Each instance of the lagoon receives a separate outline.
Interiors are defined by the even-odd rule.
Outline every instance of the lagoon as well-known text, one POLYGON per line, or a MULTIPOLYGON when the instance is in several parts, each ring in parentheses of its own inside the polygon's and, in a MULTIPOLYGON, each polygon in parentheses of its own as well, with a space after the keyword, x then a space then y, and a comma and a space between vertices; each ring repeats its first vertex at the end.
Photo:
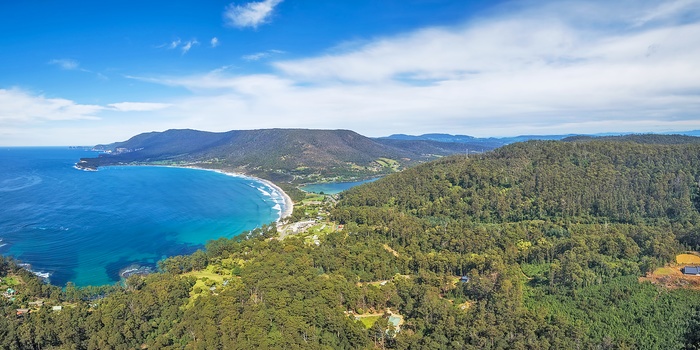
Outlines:
POLYGON ((377 180, 380 178, 375 178, 371 179, 359 181, 349 182, 322 183, 303 185, 300 189, 306 192, 317 193, 332 194, 336 194, 356 186, 366 183, 372 182, 377 180))

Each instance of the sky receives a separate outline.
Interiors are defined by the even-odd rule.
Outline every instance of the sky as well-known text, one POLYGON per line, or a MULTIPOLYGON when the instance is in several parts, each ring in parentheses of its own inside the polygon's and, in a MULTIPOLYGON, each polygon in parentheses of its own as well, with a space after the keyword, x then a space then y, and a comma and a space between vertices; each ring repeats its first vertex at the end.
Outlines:
POLYGON ((122 141, 143 132, 185 128, 219 132, 244 129, 283 128, 349 129, 371 137, 395 134, 447 133, 480 136, 622 132, 668 132, 700 129, 700 0, 620 1, 369 0, 141 1, 46 1, 0 1, 0 146, 90 145, 122 141))

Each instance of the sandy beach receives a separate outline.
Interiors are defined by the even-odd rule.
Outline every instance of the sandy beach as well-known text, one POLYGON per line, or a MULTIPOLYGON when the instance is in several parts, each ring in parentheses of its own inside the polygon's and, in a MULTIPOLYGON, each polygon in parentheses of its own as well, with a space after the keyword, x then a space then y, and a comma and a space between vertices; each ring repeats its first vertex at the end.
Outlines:
POLYGON ((284 203, 282 209, 280 217, 278 220, 278 222, 292 215, 293 209, 293 202, 290 196, 278 186, 272 182, 268 180, 263 179, 254 177, 250 177, 264 183, 273 188, 277 191, 282 195, 284 199, 284 203))

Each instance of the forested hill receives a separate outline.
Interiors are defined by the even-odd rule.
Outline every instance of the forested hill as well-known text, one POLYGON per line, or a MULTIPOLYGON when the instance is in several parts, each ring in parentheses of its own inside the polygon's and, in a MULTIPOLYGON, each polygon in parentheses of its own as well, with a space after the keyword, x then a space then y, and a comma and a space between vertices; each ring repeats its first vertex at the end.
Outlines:
POLYGON ((630 135, 612 136, 571 136, 563 139, 563 141, 572 142, 601 141, 624 142, 632 142, 648 144, 665 144, 669 145, 676 144, 696 144, 700 143, 700 137, 678 134, 671 135, 653 134, 628 134, 630 135))
POLYGON ((29 272, 19 270, 14 263, 0 259, 0 278, 17 281, 18 297, 0 300, 5 317, 0 317, 0 347, 10 349, 68 348, 77 349, 479 349, 696 349, 700 348, 700 277, 687 277, 680 286, 659 285, 639 280, 649 271, 670 274, 679 267, 661 267, 674 260, 677 254, 700 248, 700 144, 668 145, 591 139, 584 142, 536 141, 510 145, 486 154, 452 156, 418 166, 347 191, 331 211, 332 222, 324 222, 322 227, 340 227, 304 237, 295 234, 279 240, 275 226, 264 226, 240 238, 209 241, 205 251, 170 258, 158 263, 162 273, 130 277, 125 285, 104 289, 59 288, 40 284, 29 272), (38 310, 16 317, 16 308, 36 308, 36 299, 45 304, 38 310), (62 311, 52 311, 49 305, 63 305, 62 311))
POLYGON ((401 142, 390 140, 374 140, 348 130, 270 129, 257 130, 237 130, 221 133, 216 133, 191 130, 172 130, 140 134, 126 141, 94 147, 111 153, 101 155, 97 158, 86 158, 78 165, 87 168, 96 168, 104 165, 163 162, 178 163, 199 163, 204 166, 236 168, 240 171, 253 174, 278 173, 293 175, 302 175, 321 172, 327 175, 359 174, 364 175, 389 173, 400 167, 432 159, 438 156, 465 152, 465 145, 422 140, 401 142))
POLYGON ((405 338, 426 348, 485 348, 696 349, 700 344, 700 293, 696 290, 669 290, 636 280, 673 259, 680 251, 700 248, 700 144, 662 145, 642 138, 643 143, 620 140, 588 140, 581 142, 533 141, 506 146, 484 155, 447 157, 342 193, 334 218, 345 225, 358 225, 358 231, 391 247, 410 271, 423 277, 423 292, 398 290, 404 303, 399 306, 415 326, 416 333, 405 338), (469 275, 470 281, 454 289, 445 286, 445 275, 469 275), (452 307, 465 299, 471 306, 465 315, 452 307))
POLYGON ((487 154, 469 157, 454 156, 411 169, 388 179, 350 191, 343 196, 345 205, 398 207, 422 217, 466 218, 486 222, 503 222, 527 220, 562 219, 591 222, 621 222, 630 223, 655 219, 678 220, 696 218, 700 207, 700 143, 690 143, 675 145, 664 145, 633 142, 626 142, 622 139, 614 142, 607 140, 587 140, 579 142, 533 141, 505 146, 487 154))

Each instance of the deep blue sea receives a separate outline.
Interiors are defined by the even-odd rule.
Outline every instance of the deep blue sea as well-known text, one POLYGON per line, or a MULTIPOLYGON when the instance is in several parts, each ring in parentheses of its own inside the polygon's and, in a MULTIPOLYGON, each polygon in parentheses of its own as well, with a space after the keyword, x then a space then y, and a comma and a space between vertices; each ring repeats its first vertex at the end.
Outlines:
POLYGON ((138 166, 105 167, 96 172, 81 171, 72 167, 81 157, 96 156, 94 152, 64 148, 0 148, 0 254, 12 256, 28 264, 35 273, 48 274, 51 284, 64 285, 70 281, 79 286, 111 284, 119 280, 119 271, 133 263, 154 266, 157 261, 169 256, 192 253, 209 240, 221 237, 231 237, 278 219, 284 199, 276 190, 252 178, 228 176, 217 172, 178 168, 138 166))
POLYGON ((315 193, 336 194, 356 186, 366 183, 375 181, 380 178, 373 178, 373 179, 351 182, 322 183, 303 185, 305 186, 300 187, 303 191, 315 193))

